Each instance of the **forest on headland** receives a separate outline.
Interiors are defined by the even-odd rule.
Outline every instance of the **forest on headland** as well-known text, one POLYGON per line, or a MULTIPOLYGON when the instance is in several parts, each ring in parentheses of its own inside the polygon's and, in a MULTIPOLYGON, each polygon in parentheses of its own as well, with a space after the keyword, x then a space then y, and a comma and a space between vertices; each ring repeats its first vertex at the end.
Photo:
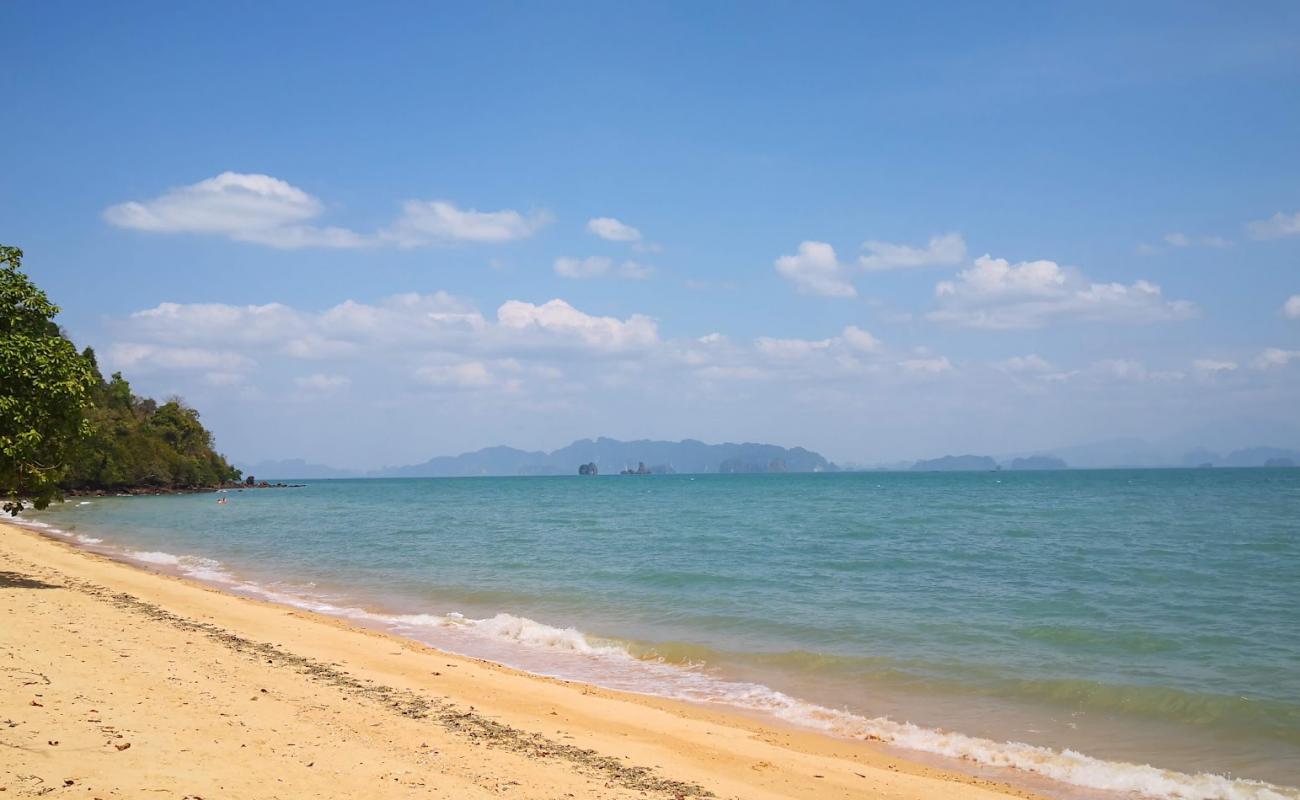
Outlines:
POLYGON ((120 371, 104 379, 92 348, 79 351, 54 320, 59 310, 22 270, 22 250, 0 245, 0 495, 6 511, 15 513, 28 503, 39 508, 69 492, 171 491, 217 487, 238 481, 241 473, 214 449, 212 435, 200 422, 199 413, 177 397, 161 402, 134 394, 120 371))

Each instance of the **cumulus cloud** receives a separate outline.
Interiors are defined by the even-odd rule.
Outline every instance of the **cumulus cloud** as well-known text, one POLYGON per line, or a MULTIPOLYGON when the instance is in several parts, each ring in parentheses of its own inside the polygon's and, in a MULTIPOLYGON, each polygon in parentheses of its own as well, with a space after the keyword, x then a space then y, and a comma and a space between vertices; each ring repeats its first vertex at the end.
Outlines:
POLYGON ((588 220, 586 228, 589 232, 607 241, 624 242, 639 242, 642 238, 641 232, 636 228, 612 217, 596 217, 588 220))
POLYGON ((1290 319, 1300 319, 1300 294, 1290 296, 1283 306, 1282 311, 1283 315, 1290 319))
POLYGON ((1198 359, 1193 361, 1193 369, 1199 374, 1203 376, 1211 376, 1223 372, 1230 372, 1238 369, 1238 364, 1232 361, 1209 359, 1198 359))
POLYGON ((574 279, 597 277, 606 274, 610 269, 613 263, 611 258, 600 256, 592 256, 583 259, 564 257, 557 258, 553 266, 555 273, 561 276, 574 279))
POLYGON ((235 352, 220 349, 193 347, 180 347, 157 344, 123 342, 113 345, 109 352, 109 362, 122 369, 205 370, 237 371, 254 366, 252 359, 235 352))
POLYGON ((631 280, 646 280, 654 274, 654 268, 636 261, 628 260, 622 263, 619 268, 618 273, 620 277, 631 280))
POLYGON ((948 358, 940 356, 941 357, 906 359, 898 362, 898 366, 906 372, 920 374, 938 374, 952 371, 953 367, 948 358))
POLYGON ((435 365, 420 367, 415 372, 415 379, 423 384, 436 387, 464 389, 481 388, 492 386, 497 382, 487 365, 481 362, 474 361, 448 365, 435 365))
POLYGON ((775 267, 779 274, 792 282, 800 293, 832 297, 854 297, 858 293, 848 278, 848 272, 838 260, 833 247, 827 243, 812 241, 804 241, 799 246, 797 255, 783 255, 775 261, 775 267))
POLYGON ((444 292, 426 295, 413 293, 395 295, 372 304, 349 300, 320 312, 304 311, 276 303, 244 306, 211 303, 189 304, 165 303, 132 314, 113 324, 123 341, 144 343, 122 351, 122 358, 135 362, 182 364, 186 354, 195 361, 221 347, 269 353, 300 359, 338 359, 381 351, 386 354, 440 350, 500 354, 538 349, 581 349, 608 352, 651 346, 659 340, 655 320, 638 313, 625 319, 586 314, 559 298, 540 305, 514 300, 501 304, 494 322, 463 301, 444 292))
MULTIPOLYGON (((797 360, 819 353, 825 353, 842 356, 879 353, 883 347, 882 342, 869 332, 855 326, 850 325, 843 328, 839 336, 815 340, 794 338, 757 337, 754 341, 754 347, 759 354, 772 359, 783 360, 797 360)), ((698 341, 723 341, 725 340, 704 337, 698 341)))
POLYGON ((1247 228, 1251 236, 1256 239, 1269 239, 1300 235, 1300 212, 1288 213, 1279 212, 1268 219, 1253 221, 1247 224, 1247 228))
POLYGON ((582 259, 566 257, 557 258, 552 267, 559 276, 575 279, 583 279, 607 276, 614 276, 632 280, 643 280, 653 275, 653 268, 628 259, 615 267, 613 259, 602 256, 592 256, 582 259))
POLYGON ((954 232, 932 237, 924 248, 872 240, 864 243, 862 247, 869 252, 859 258, 859 262, 865 270, 883 270, 959 264, 965 259, 966 245, 960 233, 954 232))
POLYGON ((283 249, 316 248, 353 248, 392 245, 407 247, 450 242, 503 242, 530 236, 550 220, 545 211, 525 215, 513 210, 486 212, 463 210, 445 200, 407 202, 399 219, 382 232, 365 234, 341 227, 324 227, 311 223, 324 213, 325 206, 317 197, 283 180, 268 175, 225 172, 215 177, 172 189, 150 200, 125 202, 107 207, 102 216, 114 226, 150 232, 208 234, 283 249))
POLYGON ((657 326, 653 319, 637 313, 623 321, 613 317, 587 315, 559 298, 540 305, 514 300, 504 303, 497 311, 498 324, 503 329, 517 333, 536 332, 581 342, 591 347, 606 350, 617 350, 649 346, 658 342, 657 326))
POLYGON ((761 354, 778 359, 796 359, 803 358, 814 352, 829 349, 832 345, 832 339, 811 340, 792 338, 787 339, 767 337, 760 337, 755 340, 755 347, 761 354))
POLYGON ((1136 246, 1137 252, 1146 255, 1154 255, 1173 249, 1200 248, 1224 248, 1232 245, 1232 241, 1224 237, 1216 235, 1191 235, 1181 232, 1172 232, 1164 235, 1161 239, 1162 244, 1154 245, 1147 243, 1141 243, 1136 246))
POLYGON ((1198 311, 1189 301, 1166 301, 1159 286, 1141 279, 1131 284, 1089 282, 1077 271, 1047 260, 1013 263, 986 255, 977 259, 972 267, 959 273, 956 281, 943 281, 936 285, 935 294, 940 307, 926 316, 931 320, 973 327, 996 329, 1036 328, 1056 319, 1116 322, 1149 322, 1190 318, 1198 311))
POLYGON ((307 376, 302 376, 295 378, 295 384, 302 388, 318 392, 332 392, 346 388, 351 384, 351 380, 347 376, 322 373, 314 373, 307 376))
POLYGON ((1279 348, 1267 348, 1258 355, 1252 362, 1251 366, 1256 369, 1263 370, 1287 366, 1291 361, 1300 360, 1300 350, 1287 350, 1279 348))
POLYGON ((1149 374, 1144 364, 1134 359, 1114 358, 1099 360, 1091 364, 1089 370, 1093 376, 1122 381, 1141 381, 1146 380, 1149 374))
POLYGON ((473 209, 464 210, 445 200, 424 201, 410 200, 403 204, 403 212, 400 218, 382 234, 384 238, 404 247, 413 247, 429 244, 463 242, 480 243, 501 243, 530 237, 552 220, 548 212, 538 210, 525 215, 511 209, 484 212, 473 209))
POLYGON ((841 339, 852 350, 865 353, 878 352, 882 347, 882 342, 872 334, 853 325, 848 325, 841 331, 841 339))
POLYGON ((108 207, 103 216, 109 223, 120 227, 152 232, 215 234, 241 241, 288 249, 307 247, 351 248, 365 246, 371 243, 365 236, 343 228, 321 227, 305 224, 323 213, 323 205, 316 197, 286 182, 267 175, 226 172, 215 177, 173 189, 151 200, 126 202, 108 207))

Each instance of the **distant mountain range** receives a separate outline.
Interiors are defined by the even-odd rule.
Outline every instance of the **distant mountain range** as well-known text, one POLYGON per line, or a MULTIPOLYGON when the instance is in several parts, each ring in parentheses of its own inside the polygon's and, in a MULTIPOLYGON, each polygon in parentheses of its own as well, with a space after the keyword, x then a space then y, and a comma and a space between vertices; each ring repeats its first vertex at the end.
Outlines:
MULTIPOLYGON (((1073 463, 1078 468, 1130 467, 1141 468, 1180 467, 1290 467, 1300 465, 1300 451, 1275 447, 1261 446, 1238 449, 1222 455, 1204 448, 1193 449, 1174 459, 1162 454, 1153 446, 1141 440, 1123 440, 1116 442, 1062 449, 1085 463, 1073 463), (1118 443, 1120 455, 1110 462, 1104 454, 1106 446, 1113 447, 1118 443)), ((977 455, 948 455, 939 458, 917 461, 909 468, 913 471, 989 471, 998 469, 1021 470, 1044 470, 1067 469, 1072 465, 1057 455, 1036 455, 998 459, 977 455)))
MULTIPOLYGON (((579 440, 555 451, 527 451, 505 446, 491 447, 454 456, 439 456, 419 464, 370 471, 350 470, 312 464, 300 459, 270 461, 245 466, 243 474, 275 479, 313 479, 363 477, 442 477, 540 475, 576 475, 580 466, 595 463, 600 474, 612 474, 644 464, 647 472, 708 474, 840 472, 840 468, 817 453, 801 447, 787 448, 765 443, 711 444, 689 439, 677 442, 649 440, 624 441, 603 437, 579 440)), ((1300 464, 1300 430, 1272 427, 1272 445, 1241 447, 1231 443, 1265 438, 1251 425, 1211 426, 1153 442, 1137 438, 1120 438, 1035 452, 994 455, 952 455, 873 468, 927 471, 1046 470, 1052 469, 1126 467, 1240 467, 1291 466, 1300 464)))
POLYGON ((1039 455, 1014 458, 1001 465, 993 457, 970 455, 951 456, 919 461, 911 466, 911 471, 990 471, 1004 468, 1012 470, 1049 470, 1068 469, 1068 464, 1063 460, 1053 456, 1039 455))
POLYGON ((602 437, 594 440, 584 439, 552 452, 522 450, 504 446, 491 447, 454 456, 438 456, 420 464, 389 468, 363 473, 310 464, 300 459, 264 462, 246 467, 245 472, 259 477, 312 479, 354 477, 449 477, 539 475, 576 475, 580 466, 594 462, 602 474, 611 474, 643 464, 652 472, 741 474, 746 473, 820 472, 838 471, 837 467, 819 454, 800 447, 791 448, 759 443, 736 443, 710 444, 690 439, 677 442, 645 440, 623 441, 602 437))

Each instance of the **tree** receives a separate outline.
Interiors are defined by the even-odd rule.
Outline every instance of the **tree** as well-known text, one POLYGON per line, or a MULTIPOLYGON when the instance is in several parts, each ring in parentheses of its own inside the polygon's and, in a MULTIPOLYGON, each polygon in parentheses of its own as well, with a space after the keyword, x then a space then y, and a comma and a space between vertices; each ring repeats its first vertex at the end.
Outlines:
POLYGON ((72 445, 90 432, 84 414, 95 379, 93 370, 53 321, 59 310, 21 270, 23 252, 19 248, 0 245, 0 494, 4 511, 16 516, 28 500, 39 510, 61 496, 59 485, 66 471, 66 458, 72 445))

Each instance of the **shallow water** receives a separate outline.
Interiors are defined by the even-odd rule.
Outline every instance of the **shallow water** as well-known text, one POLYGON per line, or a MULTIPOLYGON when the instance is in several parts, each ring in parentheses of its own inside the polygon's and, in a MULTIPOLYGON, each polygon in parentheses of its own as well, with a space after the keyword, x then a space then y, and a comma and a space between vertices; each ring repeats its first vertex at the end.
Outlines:
POLYGON ((607 686, 728 704, 850 736, 870 736, 934 753, 1033 771, 1075 786, 1170 797, 1300 797, 1300 752, 1300 469, 957 473, 313 481, 306 488, 228 493, 226 506, 210 495, 80 500, 27 518, 151 564, 387 628, 445 648, 607 686))

